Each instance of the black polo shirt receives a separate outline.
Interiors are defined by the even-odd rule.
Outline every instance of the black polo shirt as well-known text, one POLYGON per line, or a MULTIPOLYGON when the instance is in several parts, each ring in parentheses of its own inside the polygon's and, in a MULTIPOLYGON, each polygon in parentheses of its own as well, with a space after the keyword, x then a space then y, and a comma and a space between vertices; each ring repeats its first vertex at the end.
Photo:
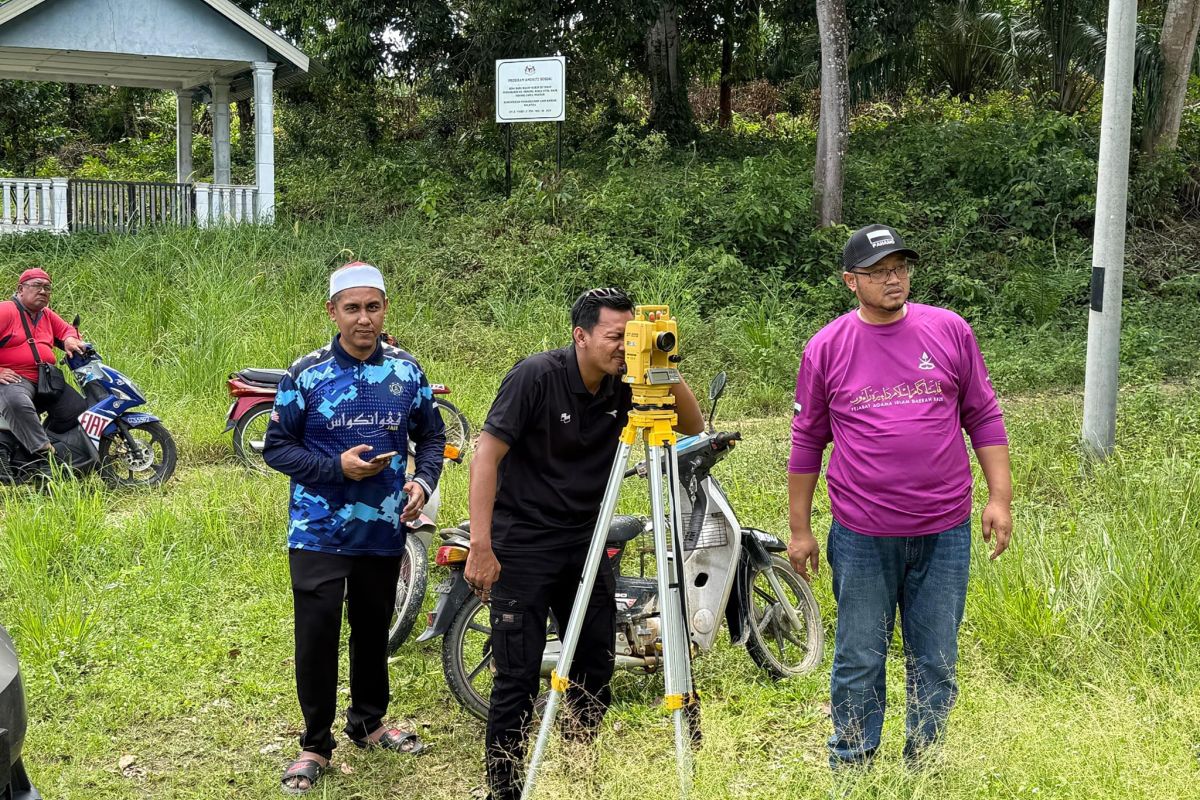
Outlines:
POLYGON ((500 464, 492 528, 492 542, 495 549, 516 551, 586 545, 592 534, 619 441, 619 434, 626 424, 631 404, 631 388, 617 378, 607 375, 594 396, 582 382, 574 346, 536 354, 517 363, 505 377, 482 429, 509 445, 510 450, 500 464))

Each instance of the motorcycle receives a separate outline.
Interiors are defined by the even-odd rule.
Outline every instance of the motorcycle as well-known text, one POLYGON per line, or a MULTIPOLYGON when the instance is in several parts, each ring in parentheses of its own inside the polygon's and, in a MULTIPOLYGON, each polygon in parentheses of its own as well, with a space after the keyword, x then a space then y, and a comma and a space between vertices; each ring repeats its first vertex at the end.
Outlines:
MULTIPOLYGON (((47 432, 58 460, 80 475, 98 472, 104 481, 114 486, 147 487, 158 486, 170 478, 177 464, 177 447, 168 430, 156 416, 133 410, 147 403, 145 395, 128 377, 104 363, 92 344, 87 342, 82 353, 67 356, 66 363, 89 406, 78 418, 79 424, 65 433, 47 432)), ((9 450, 12 470, 17 475, 28 474, 40 461, 20 445, 10 431, 8 422, 0 411, 0 444, 9 450)), ((78 331, 80 320, 77 315, 73 323, 78 331)))
MULTIPOLYGON (((784 542, 768 532, 741 526, 718 480, 709 473, 740 440, 740 433, 714 430, 715 407, 726 385, 724 372, 712 381, 708 395, 712 405, 706 432, 678 441, 681 510, 685 528, 683 539, 687 624, 692 642, 700 653, 712 650, 723 617, 734 645, 745 645, 755 663, 776 679, 807 673, 822 663, 824 634, 818 605, 808 585, 789 565, 784 542)), ((468 587, 463 573, 470 547, 469 521, 443 531, 435 563, 449 569, 449 576, 437 588, 438 600, 418 643, 442 636, 443 675, 456 699, 470 714, 486 720, 494 666, 490 640, 490 611, 468 587)), ((662 645, 657 580, 646 576, 645 556, 654 550, 643 546, 638 575, 622 574, 628 544, 651 529, 648 518, 617 515, 607 532, 606 553, 617 577, 615 663, 617 670, 653 673, 661 666, 662 645)), ((557 662, 561 646, 558 623, 552 619, 540 669, 547 680, 557 662)), ((645 461, 625 473, 626 478, 646 475, 645 461)))
MULTIPOLYGON (((262 455, 266 430, 279 384, 286 371, 279 369, 246 368, 230 374, 227 381, 228 393, 233 400, 227 414, 226 432, 233 431, 233 450, 238 459, 249 468, 259 471, 268 471, 262 455)), ((460 461, 468 446, 471 434, 470 423, 458 408, 443 398, 452 391, 444 384, 431 384, 435 406, 441 415, 446 429, 447 443, 456 449, 455 461, 460 461)))
POLYGON ((0 798, 7 800, 40 800, 41 796, 31 784, 22 762, 22 751, 27 725, 27 713, 19 666, 13 643, 4 627, 0 625, 0 798))

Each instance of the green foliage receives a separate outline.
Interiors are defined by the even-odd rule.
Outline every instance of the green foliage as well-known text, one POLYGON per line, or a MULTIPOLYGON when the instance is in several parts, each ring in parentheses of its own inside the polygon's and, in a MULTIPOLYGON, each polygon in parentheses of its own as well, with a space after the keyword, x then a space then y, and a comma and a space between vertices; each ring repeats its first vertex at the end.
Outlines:
POLYGON ((640 138, 632 125, 618 123, 608 141, 610 155, 608 162, 609 168, 635 166, 640 162, 652 164, 661 161, 669 149, 669 143, 665 134, 659 131, 652 131, 640 138))

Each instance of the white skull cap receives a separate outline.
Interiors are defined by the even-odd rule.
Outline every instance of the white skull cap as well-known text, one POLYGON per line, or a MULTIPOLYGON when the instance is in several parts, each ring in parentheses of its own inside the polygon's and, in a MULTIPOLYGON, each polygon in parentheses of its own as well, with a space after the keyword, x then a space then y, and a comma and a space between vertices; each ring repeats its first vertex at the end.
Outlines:
POLYGON ((329 286, 329 295, 330 299, 339 292, 347 289, 365 287, 378 289, 386 296, 386 291, 382 274, 377 268, 369 264, 355 261, 347 264, 336 270, 330 275, 329 286))

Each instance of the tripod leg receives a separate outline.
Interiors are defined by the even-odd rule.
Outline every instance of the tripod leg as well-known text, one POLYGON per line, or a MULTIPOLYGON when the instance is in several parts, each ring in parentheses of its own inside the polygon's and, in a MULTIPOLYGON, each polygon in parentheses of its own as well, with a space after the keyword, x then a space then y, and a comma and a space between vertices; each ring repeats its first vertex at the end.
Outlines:
POLYGON ((568 684, 566 677, 569 673, 596 578, 602 559, 606 557, 606 542, 631 446, 622 441, 615 456, 579 585, 573 604, 570 618, 562 635, 562 645, 559 658, 551 679, 551 689, 527 772, 522 794, 522 800, 532 797, 537 770, 555 720, 559 704, 568 684))
MULTIPOLYGON (((681 590, 677 560, 683 554, 674 547, 678 539, 678 530, 670 531, 671 547, 668 547, 668 527, 665 523, 663 501, 663 462, 664 448, 659 445, 651 445, 648 463, 651 494, 651 511, 653 524, 663 646, 665 705, 672 713, 681 797, 687 797, 691 777, 690 736, 685 730, 686 724, 684 710, 690 691, 689 639, 682 615, 681 590)), ((672 528, 677 513, 672 509, 672 528)))
POLYGON ((701 739, 699 700, 694 687, 691 658, 690 621, 686 591, 687 585, 682 514, 680 502, 680 489, 677 451, 673 445, 666 445, 666 473, 671 516, 672 553, 678 555, 673 561, 676 572, 676 581, 679 586, 679 615, 684 633, 685 646, 679 651, 680 672, 684 677, 684 708, 690 742, 693 748, 699 747, 701 739))

